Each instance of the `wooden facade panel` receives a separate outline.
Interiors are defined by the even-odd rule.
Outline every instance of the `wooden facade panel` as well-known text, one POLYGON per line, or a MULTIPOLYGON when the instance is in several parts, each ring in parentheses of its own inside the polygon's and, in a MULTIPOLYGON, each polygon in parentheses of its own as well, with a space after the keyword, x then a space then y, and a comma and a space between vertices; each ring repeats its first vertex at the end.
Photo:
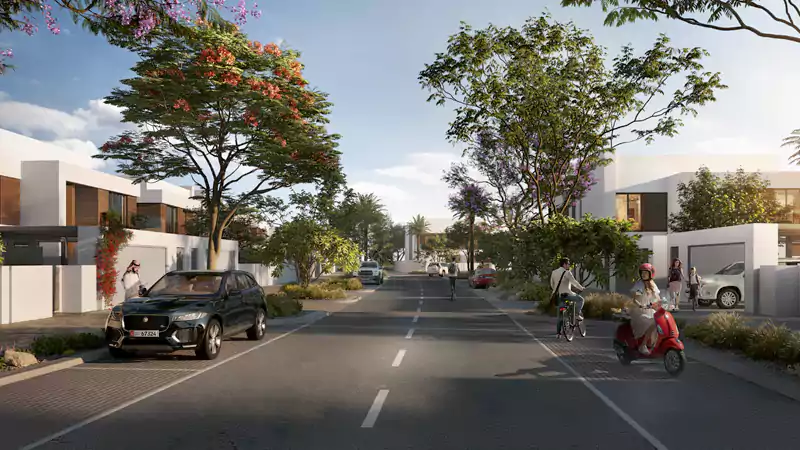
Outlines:
POLYGON ((66 226, 76 226, 76 218, 75 189, 75 185, 71 183, 67 183, 66 188, 66 226))
POLYGON ((125 196, 127 215, 128 224, 131 225, 132 223, 132 218, 138 213, 137 204, 137 198, 130 196, 125 196))
POLYGON ((186 215, 185 211, 181 208, 177 208, 177 233, 182 235, 186 235, 186 215))
POLYGON ((101 215, 109 210, 109 191, 102 189, 97 189, 98 203, 97 215, 98 223, 101 215))
MULTIPOLYGON (((75 217, 76 225, 81 226, 95 226, 99 224, 99 208, 98 199, 99 201, 98 189, 80 185, 75 185, 75 217)), ((108 201, 106 194, 106 209, 108 201)))
POLYGON ((20 225, 20 180, 4 176, 0 176, 0 224, 9 225, 20 225))

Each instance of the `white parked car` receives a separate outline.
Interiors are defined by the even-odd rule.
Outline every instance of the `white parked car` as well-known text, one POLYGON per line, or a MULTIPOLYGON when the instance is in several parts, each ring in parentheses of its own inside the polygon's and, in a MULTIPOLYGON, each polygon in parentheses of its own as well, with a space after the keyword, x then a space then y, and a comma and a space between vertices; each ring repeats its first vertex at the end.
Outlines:
POLYGON ((429 277, 432 277, 437 275, 441 277, 445 275, 447 271, 447 267, 443 266, 438 263, 432 263, 428 265, 427 270, 429 277))
POLYGON ((744 291, 744 282, 745 262, 739 261, 728 265, 720 270, 716 274, 705 276, 701 274, 702 280, 702 285, 699 294, 698 304, 707 306, 716 301, 717 304, 720 309, 731 309, 737 306, 742 299, 742 294, 744 291))

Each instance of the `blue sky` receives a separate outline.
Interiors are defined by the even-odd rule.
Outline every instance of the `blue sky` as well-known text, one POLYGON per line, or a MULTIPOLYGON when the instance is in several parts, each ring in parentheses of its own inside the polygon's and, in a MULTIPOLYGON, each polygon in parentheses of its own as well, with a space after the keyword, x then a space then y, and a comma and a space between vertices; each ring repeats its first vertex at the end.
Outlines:
MULTIPOLYGON (((426 103, 427 94, 418 86, 417 74, 436 52, 445 50, 447 36, 456 32, 461 19, 478 28, 491 23, 516 26, 548 9, 558 20, 573 20, 582 28, 589 29, 612 56, 627 42, 644 52, 660 32, 668 33, 676 46, 702 46, 711 52, 705 68, 723 73, 723 81, 731 87, 712 105, 702 108, 697 119, 688 118, 679 138, 661 140, 652 146, 634 144, 622 152, 675 153, 779 152, 781 139, 800 125, 796 109, 800 101, 795 78, 800 71, 800 45, 756 38, 750 34, 713 32, 663 20, 610 29, 602 25, 604 15, 600 9, 562 9, 556 1, 497 0, 490 2, 476 0, 394 1, 349 0, 345 1, 295 0, 264 5, 262 19, 251 19, 243 31, 263 42, 280 41, 301 51, 307 80, 328 93, 334 104, 331 129, 342 135, 343 162, 350 184, 358 190, 378 194, 396 221, 405 221, 418 212, 429 217, 449 217, 446 207, 447 188, 438 180, 442 170, 461 154, 443 139, 453 109, 426 103)), ((96 101, 109 93, 127 73, 135 58, 72 24, 66 15, 59 16, 64 33, 55 37, 44 29, 32 37, 19 33, 0 33, 0 48, 13 47, 17 69, 0 78, 0 127, 45 140, 58 140, 59 144, 84 156, 117 130, 114 112, 96 101)))

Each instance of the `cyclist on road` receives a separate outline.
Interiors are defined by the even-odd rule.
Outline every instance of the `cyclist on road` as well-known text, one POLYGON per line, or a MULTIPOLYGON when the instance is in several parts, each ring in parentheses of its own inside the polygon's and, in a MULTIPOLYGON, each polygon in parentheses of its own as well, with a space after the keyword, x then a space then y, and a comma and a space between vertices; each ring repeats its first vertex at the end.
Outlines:
POLYGON ((566 258, 562 258, 559 262, 559 267, 552 272, 550 282, 553 294, 557 295, 559 308, 563 307, 566 299, 574 302, 578 319, 579 321, 583 320, 582 309, 584 305, 584 298, 571 290, 573 286, 582 291, 585 289, 574 277, 570 270, 570 261, 566 258))
POLYGON ((448 266, 448 276, 450 284, 451 294, 451 299, 455 299, 455 284, 458 277, 459 271, 458 265, 457 265, 455 256, 453 257, 450 264, 448 266))

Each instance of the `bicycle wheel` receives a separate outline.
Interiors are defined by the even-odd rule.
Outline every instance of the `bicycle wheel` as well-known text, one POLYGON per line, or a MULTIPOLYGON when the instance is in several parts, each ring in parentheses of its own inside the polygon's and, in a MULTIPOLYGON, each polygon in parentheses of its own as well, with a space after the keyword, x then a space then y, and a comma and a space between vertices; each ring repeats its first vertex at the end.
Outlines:
POLYGON ((562 330, 565 338, 570 343, 574 338, 575 321, 574 306, 570 305, 565 315, 565 319, 562 326, 562 330))
POLYGON ((582 321, 577 321, 577 327, 579 331, 581 337, 585 337, 587 333, 585 322, 585 320, 580 320, 582 321))

